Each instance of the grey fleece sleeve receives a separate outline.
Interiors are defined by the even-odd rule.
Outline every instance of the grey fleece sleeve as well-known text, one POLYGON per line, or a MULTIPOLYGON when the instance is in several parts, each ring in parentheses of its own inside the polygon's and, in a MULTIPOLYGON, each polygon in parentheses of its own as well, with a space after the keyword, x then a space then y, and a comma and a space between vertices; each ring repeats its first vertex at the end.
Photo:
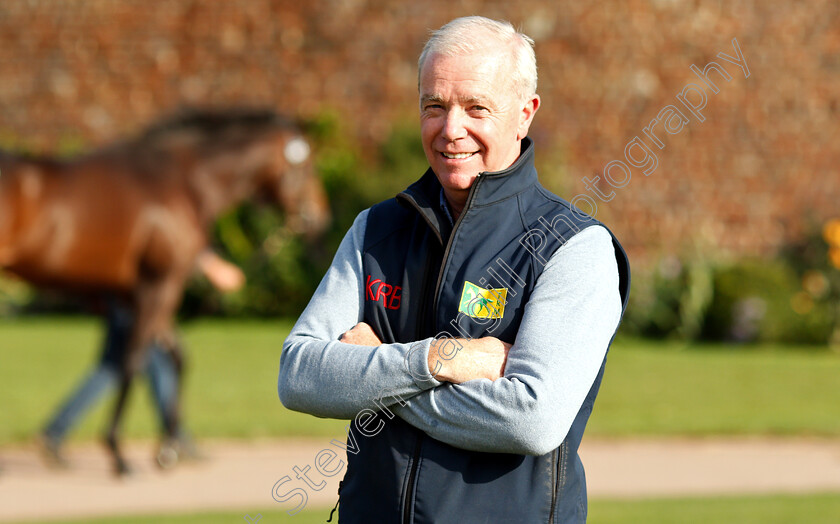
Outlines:
POLYGON ((409 423, 437 439, 457 447, 477 451, 540 455, 550 452, 562 443, 600 368, 608 345, 620 319, 621 301, 618 289, 619 278, 610 235, 602 226, 592 226, 580 232, 554 253, 539 277, 527 305, 515 342, 509 352, 504 377, 494 381, 479 379, 457 384, 447 383, 411 398, 402 406, 396 404, 388 408, 409 423))
POLYGON ((387 398, 393 395, 407 398, 441 384, 432 377, 412 376, 408 371, 427 369, 428 349, 433 338, 407 344, 386 344, 376 347, 360 346, 338 342, 338 337, 362 320, 364 280, 361 255, 368 210, 361 212, 342 241, 331 265, 312 298, 283 344, 278 381, 278 391, 281 402, 288 408, 322 417, 351 419, 364 408, 376 409, 376 401, 384 398, 383 404, 390 404, 387 398))

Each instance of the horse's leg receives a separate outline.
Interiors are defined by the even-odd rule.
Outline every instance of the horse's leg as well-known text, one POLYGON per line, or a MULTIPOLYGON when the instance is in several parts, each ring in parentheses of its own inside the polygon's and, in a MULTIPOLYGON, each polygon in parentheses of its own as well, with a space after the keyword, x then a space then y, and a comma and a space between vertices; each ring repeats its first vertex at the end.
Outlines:
POLYGON ((138 301, 132 311, 133 323, 129 337, 121 349, 122 355, 119 369, 120 371, 117 397, 105 438, 105 442, 112 455, 115 472, 120 475, 129 474, 130 469, 120 449, 118 431, 133 380, 144 361, 147 343, 151 335, 149 328, 148 307, 141 307, 142 301, 138 301))
MULTIPOLYGON (((132 381, 144 363, 152 341, 170 348, 174 345, 174 335, 172 327, 173 316, 179 303, 184 278, 171 275, 168 278, 142 282, 138 287, 135 297, 135 320, 131 336, 127 346, 122 368, 120 387, 105 442, 114 456, 115 470, 118 474, 130 473, 130 469, 121 452, 118 440, 118 430, 124 411, 132 381)), ((166 429, 168 436, 178 429, 177 409, 166 429)))
MULTIPOLYGON (((130 473, 130 469, 120 449, 118 441, 118 428, 121 421, 133 378, 140 366, 140 360, 143 356, 142 352, 134 348, 142 346, 132 340, 125 349, 126 354, 120 368, 120 381, 115 405, 105 438, 105 442, 113 457, 115 473, 121 475, 130 473)), ((132 339, 137 338, 132 335, 132 339)))
POLYGON ((158 365, 160 373, 172 373, 173 382, 170 393, 164 400, 165 415, 164 422, 165 434, 160 446, 157 457, 157 462, 160 467, 166 469, 173 467, 181 459, 185 449, 184 435, 181 429, 181 399, 183 390, 184 354, 180 342, 176 339, 173 344, 165 354, 156 355, 159 359, 164 361, 162 366, 158 365))

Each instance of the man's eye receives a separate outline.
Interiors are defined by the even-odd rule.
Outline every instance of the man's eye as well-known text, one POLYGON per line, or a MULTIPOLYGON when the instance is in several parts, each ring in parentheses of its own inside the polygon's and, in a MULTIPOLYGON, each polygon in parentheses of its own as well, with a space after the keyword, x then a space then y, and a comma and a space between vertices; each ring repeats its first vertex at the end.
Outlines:
POLYGON ((477 105, 472 107, 472 110, 481 112, 482 111, 487 111, 487 108, 483 106, 477 105))

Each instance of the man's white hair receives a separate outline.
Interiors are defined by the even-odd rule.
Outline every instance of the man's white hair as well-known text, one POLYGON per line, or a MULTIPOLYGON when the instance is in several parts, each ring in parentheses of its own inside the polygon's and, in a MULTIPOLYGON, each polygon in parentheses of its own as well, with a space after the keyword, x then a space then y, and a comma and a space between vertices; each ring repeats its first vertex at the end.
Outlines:
POLYGON ((423 66, 428 57, 434 54, 446 56, 455 56, 490 47, 493 43, 510 45, 513 58, 511 77, 515 91, 519 98, 523 100, 535 95, 537 87, 537 69, 534 42, 529 36, 517 31, 508 21, 498 21, 479 16, 468 16, 455 19, 433 32, 424 47, 418 61, 418 89, 423 66))

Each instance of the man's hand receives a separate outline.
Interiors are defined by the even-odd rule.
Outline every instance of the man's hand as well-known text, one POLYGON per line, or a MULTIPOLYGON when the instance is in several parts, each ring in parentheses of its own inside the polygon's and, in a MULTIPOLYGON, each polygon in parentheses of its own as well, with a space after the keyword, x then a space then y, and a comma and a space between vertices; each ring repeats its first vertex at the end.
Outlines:
POLYGON ((231 292, 240 290, 245 282, 245 276, 241 269, 229 262, 221 258, 211 250, 207 249, 199 254, 196 260, 196 266, 207 278, 213 286, 223 292, 231 292))
POLYGON ((348 331, 344 333, 339 337, 339 341, 345 343, 364 346, 378 346, 382 344, 382 342, 367 323, 361 321, 348 331))
POLYGON ((511 345, 493 337, 484 337, 476 339, 437 339, 430 347, 428 359, 428 364, 430 372, 437 380, 458 383, 480 378, 495 380, 503 376, 508 353, 511 345))

